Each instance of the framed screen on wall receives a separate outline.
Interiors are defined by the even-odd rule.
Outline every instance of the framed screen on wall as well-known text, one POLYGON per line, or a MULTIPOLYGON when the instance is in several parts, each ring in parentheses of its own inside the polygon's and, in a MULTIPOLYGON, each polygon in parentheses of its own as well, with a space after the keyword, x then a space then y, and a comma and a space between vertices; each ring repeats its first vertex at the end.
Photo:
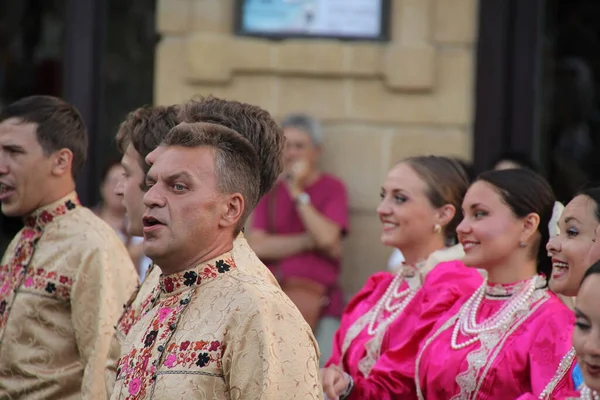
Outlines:
POLYGON ((325 38, 349 40, 371 40, 384 41, 389 39, 389 20, 390 0, 236 0, 235 30, 237 35, 246 36, 253 36, 277 39, 292 38, 325 38))

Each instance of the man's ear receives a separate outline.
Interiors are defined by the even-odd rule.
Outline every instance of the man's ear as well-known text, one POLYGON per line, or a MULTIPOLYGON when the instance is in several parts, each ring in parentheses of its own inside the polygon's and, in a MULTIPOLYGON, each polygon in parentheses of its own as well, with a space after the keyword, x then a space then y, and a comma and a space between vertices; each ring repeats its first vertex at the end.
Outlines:
POLYGON ((227 196, 223 205, 223 211, 221 216, 221 220, 219 225, 222 227, 233 227, 237 226, 239 222, 243 215, 245 208, 245 204, 243 196, 239 193, 234 193, 227 196))
POLYGON ((51 171, 53 175, 58 176, 71 175, 72 171, 73 154, 71 150, 64 148, 57 151, 51 155, 52 161, 52 167, 51 171))

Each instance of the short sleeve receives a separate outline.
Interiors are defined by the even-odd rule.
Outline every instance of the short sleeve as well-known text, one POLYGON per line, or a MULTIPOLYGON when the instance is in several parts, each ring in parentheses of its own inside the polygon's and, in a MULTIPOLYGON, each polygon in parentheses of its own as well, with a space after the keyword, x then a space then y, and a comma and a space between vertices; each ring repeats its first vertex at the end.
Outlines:
POLYGON ((345 185, 340 181, 336 179, 332 179, 329 183, 327 189, 328 192, 326 201, 317 207, 318 211, 335 223, 340 227, 342 234, 347 234, 349 230, 349 208, 347 191, 345 185))

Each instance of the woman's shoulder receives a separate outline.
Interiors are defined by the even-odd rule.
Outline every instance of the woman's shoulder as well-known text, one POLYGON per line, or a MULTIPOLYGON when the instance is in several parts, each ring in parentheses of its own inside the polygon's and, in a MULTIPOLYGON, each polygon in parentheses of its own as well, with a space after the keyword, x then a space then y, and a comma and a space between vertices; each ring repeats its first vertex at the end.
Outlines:
POLYGON ((454 284, 462 286, 473 286, 477 287, 482 284, 486 272, 472 267, 467 267, 461 260, 452 260, 438 263, 428 275, 426 280, 428 284, 454 284))

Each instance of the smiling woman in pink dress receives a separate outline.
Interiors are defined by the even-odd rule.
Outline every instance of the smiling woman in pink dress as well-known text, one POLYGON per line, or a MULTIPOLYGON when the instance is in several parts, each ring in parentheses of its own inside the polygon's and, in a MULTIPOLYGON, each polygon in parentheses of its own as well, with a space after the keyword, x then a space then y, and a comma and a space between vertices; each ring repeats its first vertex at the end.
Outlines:
POLYGON ((423 343, 416 361, 416 381, 418 398, 431 400, 470 399, 502 400, 537 398, 553 376, 563 356, 569 349, 570 332, 574 321, 573 313, 547 288, 546 278, 551 272, 551 263, 544 245, 548 239, 548 224, 551 219, 555 200, 549 185, 536 173, 523 169, 485 172, 469 189, 463 202, 464 219, 457 228, 458 237, 465 250, 464 265, 486 269, 488 278, 475 293, 448 313, 423 343))
MULTIPOLYGON (((591 187, 580 191, 566 206, 558 222, 559 233, 551 238, 546 247, 552 258, 553 271, 549 286, 555 293, 571 299, 577 296, 583 275, 590 265, 600 258, 594 258, 591 250, 595 240, 595 232, 600 223, 600 188, 591 187)), ((575 349, 571 348, 564 356, 554 376, 544 391, 542 399, 556 399, 555 389, 567 385, 570 380, 576 389, 582 384, 583 380, 580 369, 577 365, 575 349)))
POLYGON ((393 167, 389 172, 382 187, 380 205, 377 210, 382 224, 381 240, 385 245, 401 249, 406 260, 397 273, 383 272, 373 275, 348 305, 342 317, 340 329, 335 333, 333 354, 321 372, 324 393, 330 398, 395 400, 401 395, 414 397, 414 362, 419 344, 442 314, 449 310, 461 297, 472 294, 482 281, 482 276, 476 270, 467 268, 459 260, 465 255, 460 245, 456 245, 455 228, 461 219, 460 206, 468 185, 468 179, 460 164, 450 158, 430 156, 410 158, 393 167))

